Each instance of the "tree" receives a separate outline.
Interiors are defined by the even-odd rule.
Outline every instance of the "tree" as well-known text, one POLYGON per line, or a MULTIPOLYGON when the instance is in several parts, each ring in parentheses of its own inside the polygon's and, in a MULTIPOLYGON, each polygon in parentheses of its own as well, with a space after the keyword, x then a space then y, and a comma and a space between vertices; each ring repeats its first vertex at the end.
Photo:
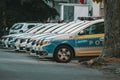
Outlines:
MULTIPOLYGON (((105 18, 104 17, 105 21, 105 34, 104 43, 104 47, 102 56, 109 57, 119 57, 120 59, 120 0, 104 0, 104 4, 105 18)), ((92 1, 100 2, 103 0, 94 0, 92 1)))
POLYGON ((111 0, 106 0, 104 1, 105 5, 105 27, 106 25, 105 30, 105 39, 104 52, 107 56, 112 57, 119 57, 120 59, 120 0, 113 0, 115 1, 111 0))
POLYGON ((1 37, 2 33, 5 33, 3 32, 6 28, 7 27, 3 27, 7 25, 6 21, 7 23, 6 18, 6 5, 4 1, 0 1, 0 35, 1 37), (4 18, 3 19, 3 17, 4 17, 4 18))
POLYGON ((35 21, 42 22, 46 21, 48 18, 57 16, 58 15, 59 15, 56 10, 52 7, 48 6, 44 1, 45 0, 0 0, 0 26, 1 24, 0 29, 0 37, 6 32, 6 28, 8 28, 9 29, 14 23, 19 22, 35 21))

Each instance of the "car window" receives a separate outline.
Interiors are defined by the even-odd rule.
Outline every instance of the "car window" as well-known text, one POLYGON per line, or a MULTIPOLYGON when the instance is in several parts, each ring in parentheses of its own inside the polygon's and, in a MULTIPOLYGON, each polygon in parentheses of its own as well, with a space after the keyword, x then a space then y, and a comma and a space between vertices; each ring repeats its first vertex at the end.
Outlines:
POLYGON ((99 34, 104 33, 104 23, 99 23, 92 25, 85 29, 84 30, 84 34, 88 35, 89 34, 99 34))
POLYGON ((71 33, 80 28, 82 27, 80 26, 83 26, 91 22, 87 21, 85 22, 84 22, 70 29, 63 33, 71 33))
POLYGON ((33 30, 37 28, 38 27, 34 27, 32 28, 27 30, 24 32, 28 33, 33 30))
POLYGON ((19 24, 15 24, 10 28, 13 29, 19 24))
POLYGON ((28 25, 28 29, 29 29, 35 26, 36 25, 28 25))

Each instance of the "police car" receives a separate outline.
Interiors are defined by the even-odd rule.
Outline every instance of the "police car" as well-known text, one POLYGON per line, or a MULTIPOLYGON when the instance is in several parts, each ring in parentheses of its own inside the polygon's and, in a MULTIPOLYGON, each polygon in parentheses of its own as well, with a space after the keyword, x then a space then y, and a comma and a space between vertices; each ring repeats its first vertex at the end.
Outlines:
POLYGON ((25 22, 23 23, 15 23, 10 29, 9 34, 13 34, 22 33, 32 28, 33 27, 34 27, 39 24, 42 24, 40 23, 33 23, 25 22))
POLYGON ((63 34, 64 33, 72 31, 75 29, 79 28, 81 24, 82 25, 88 23, 90 21, 83 22, 85 21, 74 21, 70 22, 54 30, 50 33, 49 34, 49 35, 44 36, 46 35, 39 37, 38 38, 37 43, 35 44, 36 45, 31 47, 35 49, 33 50, 32 48, 31 54, 35 52, 38 52, 39 48, 38 50, 39 46, 38 44, 41 43, 39 41, 43 38, 55 35, 63 34))
POLYGON ((96 20, 85 23, 87 24, 82 25, 78 28, 73 29, 75 30, 69 31, 65 31, 67 32, 63 34, 59 34, 57 35, 44 38, 43 37, 40 41, 39 48, 37 52, 38 55, 43 56, 41 55, 45 56, 49 56, 53 57, 54 60, 58 62, 62 62, 66 63, 71 61, 73 57, 78 56, 87 56, 100 55, 102 51, 104 38, 104 20, 102 19, 98 19, 100 20, 96 20))

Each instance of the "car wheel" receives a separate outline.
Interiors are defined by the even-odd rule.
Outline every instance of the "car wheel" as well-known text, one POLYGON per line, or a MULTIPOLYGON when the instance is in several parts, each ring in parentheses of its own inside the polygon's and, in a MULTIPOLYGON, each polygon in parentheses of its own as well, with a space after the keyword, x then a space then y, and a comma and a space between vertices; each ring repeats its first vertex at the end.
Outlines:
POLYGON ((54 56, 55 61, 59 62, 66 63, 70 62, 73 56, 73 49, 71 49, 71 47, 64 45, 58 47, 56 48, 53 58, 54 56))

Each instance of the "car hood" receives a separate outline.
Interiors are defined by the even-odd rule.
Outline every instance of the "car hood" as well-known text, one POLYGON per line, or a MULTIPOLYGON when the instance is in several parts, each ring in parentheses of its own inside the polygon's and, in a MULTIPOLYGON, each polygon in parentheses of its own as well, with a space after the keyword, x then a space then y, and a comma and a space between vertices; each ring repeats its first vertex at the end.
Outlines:
POLYGON ((18 34, 12 34, 1 36, 4 38, 11 37, 15 37, 27 34, 29 33, 20 33, 18 34))
POLYGON ((26 39, 26 38, 30 39, 34 39, 43 37, 52 35, 56 35, 52 33, 44 33, 42 34, 28 34, 21 36, 16 37, 19 38, 26 39))
POLYGON ((33 40, 38 40, 48 37, 56 35, 57 34, 53 34, 49 33, 50 34, 46 33, 44 34, 38 35, 35 37, 30 38, 33 40))
POLYGON ((55 35, 54 33, 45 33, 41 34, 37 34, 30 38, 32 39, 42 37, 48 36, 55 35))

